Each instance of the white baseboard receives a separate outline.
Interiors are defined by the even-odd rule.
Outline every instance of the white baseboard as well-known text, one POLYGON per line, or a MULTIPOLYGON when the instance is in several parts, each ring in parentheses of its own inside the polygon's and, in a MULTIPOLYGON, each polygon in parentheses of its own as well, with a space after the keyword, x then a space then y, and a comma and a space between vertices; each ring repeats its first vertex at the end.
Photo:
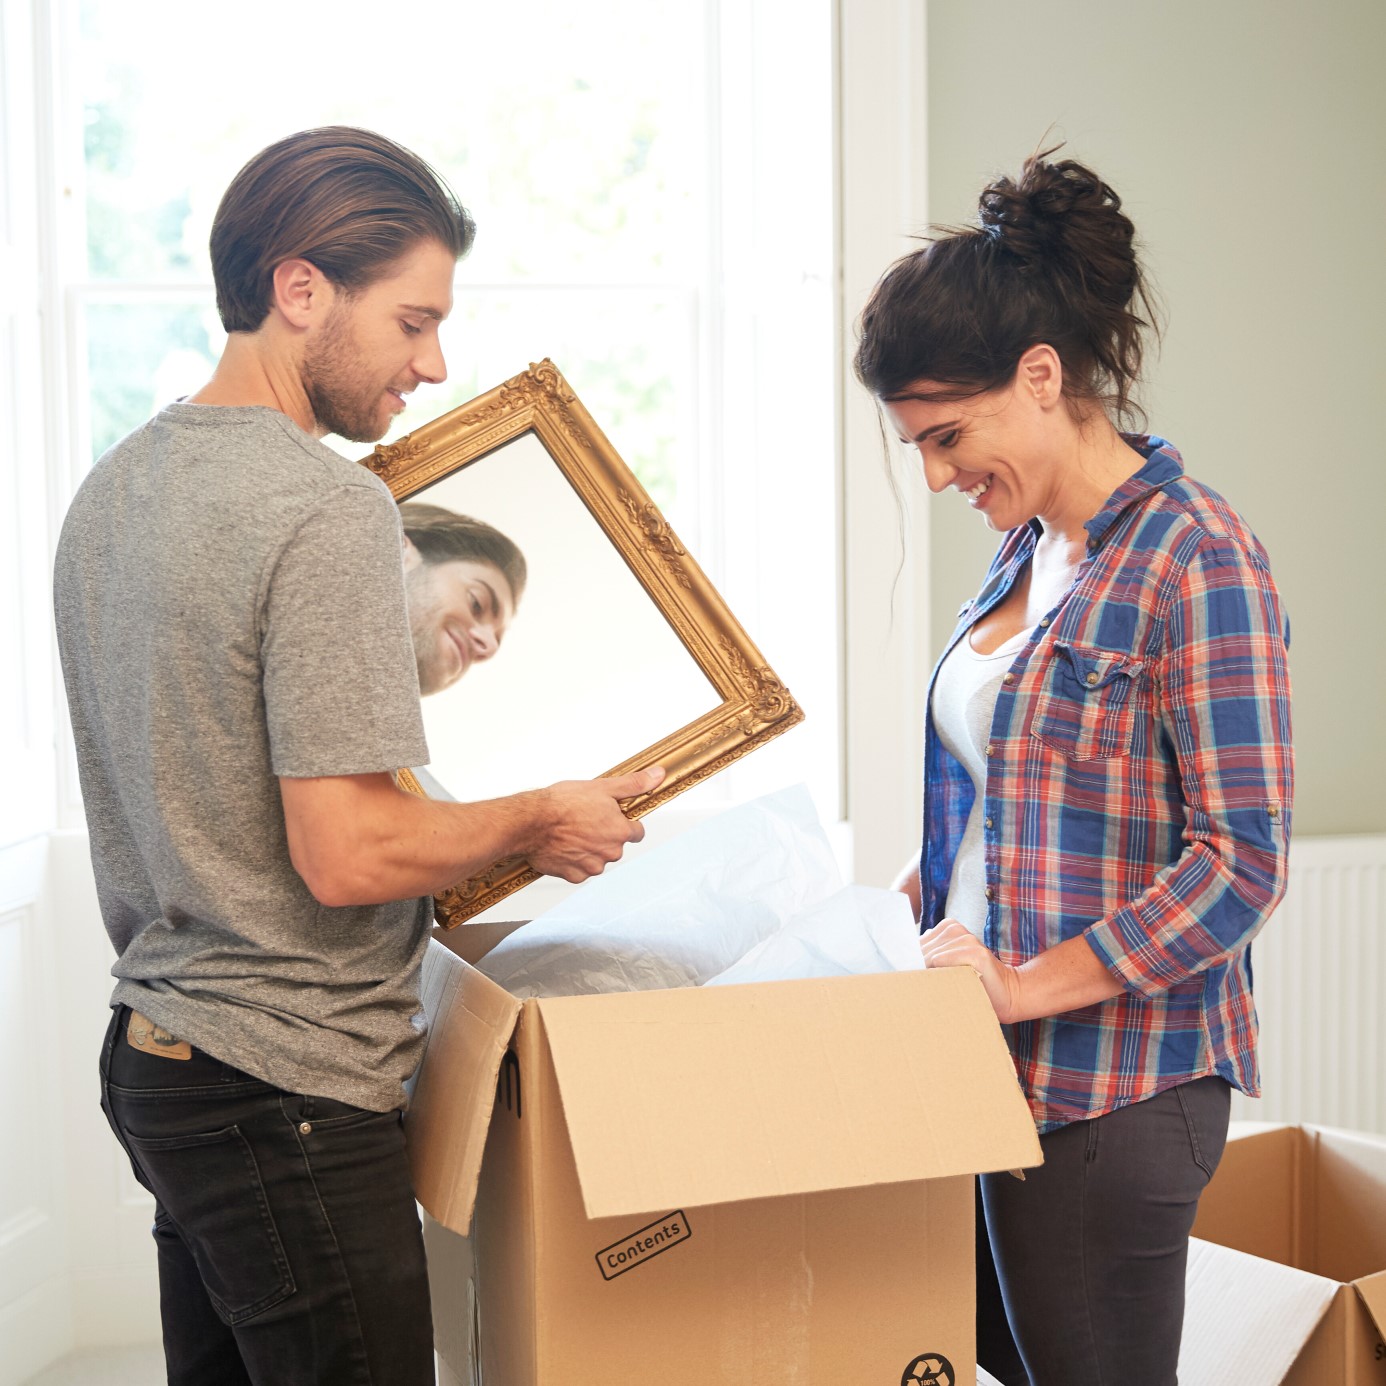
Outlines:
POLYGON ((141 1266, 128 1274, 105 1273, 72 1276, 69 1286, 77 1348, 100 1346, 130 1346, 161 1342, 158 1278, 141 1266))
POLYGON ((0 1386, 18 1386, 73 1349, 74 1335, 69 1282, 65 1277, 56 1277, 37 1286, 0 1308, 0 1343, 5 1344, 0 1356, 0 1386))

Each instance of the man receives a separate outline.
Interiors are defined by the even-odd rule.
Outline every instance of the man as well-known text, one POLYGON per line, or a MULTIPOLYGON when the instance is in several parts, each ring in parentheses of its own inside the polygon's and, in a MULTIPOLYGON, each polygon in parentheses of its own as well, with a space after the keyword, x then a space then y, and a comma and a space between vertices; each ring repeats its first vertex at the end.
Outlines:
POLYGON ((598 872, 641 834, 617 802, 653 790, 660 772, 601 782, 572 782, 483 804, 434 803, 401 792, 392 772, 427 761, 405 599, 400 515, 380 480, 319 443, 328 431, 365 443, 379 438, 416 385, 445 377, 437 329, 451 308, 453 269, 475 234, 469 215, 418 157, 373 133, 337 127, 293 135, 252 158, 224 195, 210 238, 218 307, 230 337, 211 381, 189 400, 168 407, 100 460, 74 500, 60 539, 54 584, 57 623, 103 917, 116 951, 114 1013, 101 1056, 103 1106, 138 1178, 153 1192, 168 1380, 172 1383, 419 1384, 432 1381, 431 1331, 420 1232, 408 1180, 399 1109, 424 1039, 417 987, 433 892, 514 853, 570 881, 598 872))
POLYGON ((404 559, 406 592, 420 691, 425 697, 450 687, 475 664, 493 658, 516 611, 527 580, 527 566, 522 552, 508 537, 486 523, 440 506, 408 501, 400 506, 404 535, 404 559))

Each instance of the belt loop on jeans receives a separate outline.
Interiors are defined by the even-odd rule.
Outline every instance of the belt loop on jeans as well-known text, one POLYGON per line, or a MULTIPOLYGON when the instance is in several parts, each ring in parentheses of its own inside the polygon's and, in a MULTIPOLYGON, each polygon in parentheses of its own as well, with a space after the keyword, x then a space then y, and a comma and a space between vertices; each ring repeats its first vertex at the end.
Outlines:
POLYGON ((106 1034, 103 1038, 99 1064, 99 1071, 104 1083, 109 1073, 111 1059, 120 1036, 125 1032, 128 1021, 128 1007, 122 1004, 113 1007, 106 1034))

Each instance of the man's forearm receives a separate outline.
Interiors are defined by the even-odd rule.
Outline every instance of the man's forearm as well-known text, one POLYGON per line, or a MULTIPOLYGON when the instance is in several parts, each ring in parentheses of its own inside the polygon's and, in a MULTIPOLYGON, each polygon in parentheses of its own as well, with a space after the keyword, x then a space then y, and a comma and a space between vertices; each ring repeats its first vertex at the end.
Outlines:
POLYGON ((377 802, 358 824, 350 868, 352 903, 370 903, 438 893, 484 871, 502 858, 528 855, 542 834, 544 791, 532 791, 500 799, 470 803, 431 801, 395 788, 393 800, 377 802))
POLYGON ((505 856, 524 855, 538 838, 542 824, 543 790, 476 804, 427 800, 401 790, 387 774, 282 782, 291 859, 319 902, 329 906, 369 904, 437 893, 483 870, 505 856))
POLYGON ((651 793, 663 781, 663 768, 652 768, 609 779, 565 782, 503 798, 471 803, 430 801, 402 791, 388 773, 307 779, 280 778, 290 859, 317 900, 328 906, 364 905, 437 893, 507 857, 521 856, 540 872, 578 883, 621 857, 624 847, 643 838, 643 827, 626 816, 620 804, 651 793))

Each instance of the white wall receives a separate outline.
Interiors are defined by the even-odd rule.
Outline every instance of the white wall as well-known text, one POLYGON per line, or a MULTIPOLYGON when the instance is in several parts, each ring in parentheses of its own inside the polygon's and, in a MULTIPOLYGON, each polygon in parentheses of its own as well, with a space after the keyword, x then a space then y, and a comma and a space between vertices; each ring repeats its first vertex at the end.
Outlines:
POLYGON ((852 827, 855 880, 884 887, 919 850, 921 816, 922 710, 928 678, 929 576, 926 545, 927 494, 913 477, 902 477, 898 499, 888 482, 878 410, 851 374, 856 318, 883 268, 910 248, 909 233, 926 221, 925 176, 927 161, 925 9, 920 0, 838 0, 838 203, 842 560, 845 625, 843 644, 845 814, 852 827), (898 535, 902 522, 916 537, 902 548, 898 535))
MULTIPOLYGON (((1151 427, 1179 445, 1191 473, 1225 493, 1265 542, 1292 620, 1298 784, 1295 835, 1386 831, 1386 723, 1381 716, 1386 660, 1376 555, 1386 504, 1386 479, 1378 407, 1386 372, 1386 260, 1379 245, 1386 220, 1386 87, 1379 64, 1386 47, 1386 5, 1366 0, 1266 4, 1263 0, 1172 0, 1140 5, 1091 0, 928 0, 929 216, 942 223, 970 218, 983 183, 1054 135, 1068 140, 1067 152, 1095 166, 1120 193, 1146 243, 1147 263, 1167 305, 1168 335, 1145 396, 1151 427)), ((944 496, 932 509, 930 551, 935 637, 941 641, 992 551, 989 537, 944 496)))
POLYGON ((38 115, 54 73, 46 55, 54 9, 43 0, 0 0, 0 448, 0 893, 0 1349, 0 1386, 13 1386, 74 1346, 155 1340, 158 1324, 149 1197, 134 1182, 98 1108, 97 1054, 108 1013, 111 953, 102 933, 84 831, 60 830, 61 822, 78 818, 65 726, 58 719, 57 675, 50 616, 50 554, 74 475, 64 443, 64 409, 54 387, 63 346, 62 311, 51 281, 52 139, 38 115))
POLYGON ((0 10, 0 149, 7 153, 0 174, 0 649, 0 928, 0 1210, 0 1343, 0 1381, 40 1364, 49 1345, 64 1342, 72 1327, 66 1287, 67 1239, 62 1135, 53 1128, 63 1018, 53 1010, 56 957, 52 942, 47 831, 55 820, 51 650, 47 636, 46 597, 48 522, 44 418, 37 369, 40 313, 31 62, 32 33, 27 6, 8 0, 0 10))

